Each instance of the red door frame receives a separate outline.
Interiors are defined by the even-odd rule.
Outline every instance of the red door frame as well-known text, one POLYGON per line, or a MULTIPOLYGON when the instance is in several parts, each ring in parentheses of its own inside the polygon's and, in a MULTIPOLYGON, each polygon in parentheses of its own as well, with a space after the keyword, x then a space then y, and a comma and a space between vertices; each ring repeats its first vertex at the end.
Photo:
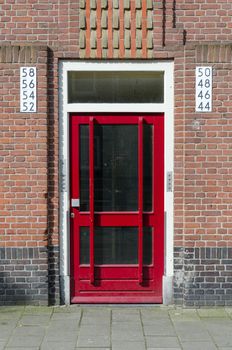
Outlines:
POLYGON ((79 177, 79 124, 89 124, 89 167, 90 175, 89 183, 90 199, 90 212, 80 212, 78 208, 71 208, 71 212, 74 217, 71 221, 70 250, 71 254, 71 303, 162 303, 162 279, 164 271, 164 114, 127 115, 117 114, 100 115, 96 114, 71 114, 70 121, 71 141, 70 145, 71 155, 71 187, 70 192, 71 198, 80 198, 79 177), (98 213, 94 212, 94 122, 102 124, 133 124, 138 125, 138 198, 139 207, 137 212, 104 212, 98 213), (98 266, 94 265, 94 226, 133 226, 138 227, 139 237, 138 236, 138 265, 104 265, 98 266), (153 211, 148 213, 143 212, 143 123, 154 124, 153 133, 153 211), (90 265, 80 265, 79 254, 79 232, 81 226, 88 226, 90 230, 90 265), (153 227, 153 265, 143 266, 143 226, 153 227))

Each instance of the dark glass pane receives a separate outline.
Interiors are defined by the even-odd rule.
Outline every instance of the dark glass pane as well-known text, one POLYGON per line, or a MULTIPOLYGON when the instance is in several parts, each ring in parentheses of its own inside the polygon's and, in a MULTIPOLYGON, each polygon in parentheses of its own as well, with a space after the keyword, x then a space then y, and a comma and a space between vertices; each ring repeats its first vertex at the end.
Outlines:
POLYGON ((95 227, 95 264, 136 264, 138 260, 138 231, 137 227, 95 227))
POLYGON ((163 103, 164 99, 164 73, 151 71, 147 72, 140 72, 132 71, 134 72, 118 71, 99 71, 95 72, 91 71, 85 71, 81 72, 77 71, 70 71, 68 74, 68 103, 163 103))
MULTIPOLYGON (((95 264, 99 265, 104 264, 138 264, 138 227, 96 227, 94 239, 95 247, 95 264)), ((89 264, 89 227, 80 227, 80 264, 89 264)), ((143 259, 144 265, 148 265, 152 263, 152 227, 144 227, 143 238, 143 259)))
POLYGON ((152 125, 144 124, 144 129, 143 127, 144 133, 143 132, 144 140, 144 153, 143 151, 144 165, 143 169, 144 175, 143 181, 144 201, 144 211, 152 211, 152 163, 153 165, 152 158, 152 147, 153 141, 152 143, 153 133, 153 127, 152 125))
POLYGON ((83 211, 88 211, 89 209, 89 126, 87 125, 80 125, 80 210, 83 211))
POLYGON ((90 247, 89 236, 89 227, 80 227, 80 264, 89 264, 89 251, 90 247))
POLYGON ((134 211, 138 210, 138 129, 137 125, 95 125, 94 130, 94 151, 95 170, 94 174, 95 184, 95 211, 134 211))
POLYGON ((143 261, 144 265, 148 265, 152 264, 152 228, 150 227, 144 227, 143 230, 143 261))

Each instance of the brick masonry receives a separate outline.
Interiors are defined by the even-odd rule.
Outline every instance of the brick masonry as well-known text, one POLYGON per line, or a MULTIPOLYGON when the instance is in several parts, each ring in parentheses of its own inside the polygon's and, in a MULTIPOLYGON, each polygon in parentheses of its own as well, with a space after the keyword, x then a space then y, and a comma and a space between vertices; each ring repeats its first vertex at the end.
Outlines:
POLYGON ((28 304, 39 305, 54 305, 58 299, 59 293, 59 282, 56 276, 59 276, 56 256, 58 249, 35 248, 34 247, 26 248, 14 247, 16 248, 0 248, 0 305, 28 304))
MULTIPOLYGON (((175 254, 182 254, 182 268, 176 262, 176 284, 181 275, 185 282, 183 291, 176 291, 183 285, 175 284, 175 302, 190 305, 210 302, 219 305, 224 301, 228 304, 232 300, 232 296, 224 283, 230 283, 228 275, 225 282, 220 282, 221 295, 217 287, 207 286, 209 292, 200 285, 201 297, 194 286, 187 285, 188 271, 192 264, 193 272, 204 266, 205 279, 212 277, 207 267, 222 266, 216 279, 223 277, 223 272, 229 273, 228 259, 220 258, 216 264, 203 264, 204 259, 197 258, 197 253, 209 248, 213 251, 230 252, 232 245, 232 209, 231 205, 232 191, 232 118, 232 0, 189 1, 185 0, 145 1, 107 1, 77 0, 61 1, 25 0, 19 3, 14 0, 1 4, 0 29, 0 126, 0 162, 0 249, 11 249, 39 251, 47 256, 46 278, 53 297, 47 297, 46 302, 59 303, 59 272, 58 265, 59 229, 58 146, 59 142, 58 99, 58 60, 69 59, 108 59, 117 58, 121 60, 138 58, 158 60, 167 59, 174 61, 175 102, 174 111, 175 162, 174 175, 174 236, 175 254), (38 73, 38 112, 34 114, 19 113, 19 68, 25 65, 37 66, 38 73), (195 102, 194 97, 196 65, 213 65, 213 111, 207 114, 195 113, 195 102), (187 251, 194 255, 188 259, 187 251)), ((15 302, 16 288, 8 297, 8 302, 15 302)), ((1 269, 9 268, 9 263, 1 263, 1 269)), ((33 266, 32 259, 28 258, 28 266, 33 266)), ((199 276, 193 276, 194 284, 199 276)), ((40 302, 38 292, 35 299, 40 302)), ((41 297, 42 304, 45 299, 41 297)))
POLYGON ((187 306, 232 306, 232 248, 190 248, 176 247, 174 254, 175 273, 174 286, 174 297, 176 304, 187 306))

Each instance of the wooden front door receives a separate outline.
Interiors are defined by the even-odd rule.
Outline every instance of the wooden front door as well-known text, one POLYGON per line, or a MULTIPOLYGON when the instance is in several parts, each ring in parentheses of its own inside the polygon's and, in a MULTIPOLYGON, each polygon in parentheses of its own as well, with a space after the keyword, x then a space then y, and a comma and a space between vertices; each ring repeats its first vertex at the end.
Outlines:
POLYGON ((70 246, 71 250, 71 303, 162 303, 162 278, 164 270, 164 115, 96 115, 72 114, 70 118, 71 140, 70 146, 71 152, 71 186, 70 190, 71 232, 70 246))

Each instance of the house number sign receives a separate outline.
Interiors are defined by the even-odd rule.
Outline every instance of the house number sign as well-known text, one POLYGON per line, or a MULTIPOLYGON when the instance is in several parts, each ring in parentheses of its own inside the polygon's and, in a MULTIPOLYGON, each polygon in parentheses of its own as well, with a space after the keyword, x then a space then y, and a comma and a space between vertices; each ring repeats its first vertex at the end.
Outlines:
POLYGON ((36 87, 37 83, 36 72, 36 67, 21 67, 20 70, 20 112, 27 113, 33 113, 37 111, 36 102, 37 104, 36 97, 36 87))
POLYGON ((196 112, 211 112, 212 110, 212 67, 206 67, 202 66, 204 67, 196 67, 196 98, 195 96, 196 102, 196 112))

